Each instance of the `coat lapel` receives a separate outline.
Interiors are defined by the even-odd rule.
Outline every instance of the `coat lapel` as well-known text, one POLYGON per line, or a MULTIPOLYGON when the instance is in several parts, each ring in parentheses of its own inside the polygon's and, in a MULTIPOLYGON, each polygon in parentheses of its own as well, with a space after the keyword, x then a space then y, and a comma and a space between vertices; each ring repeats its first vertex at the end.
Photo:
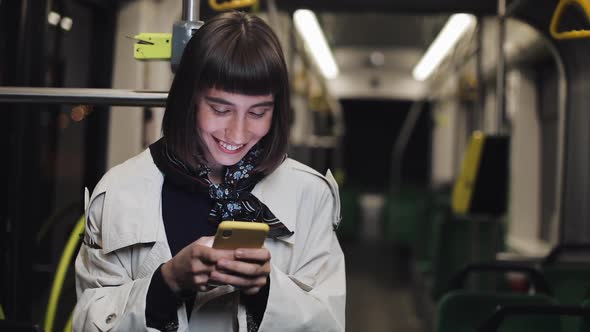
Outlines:
MULTIPOLYGON (((296 232, 297 208, 296 204, 297 200, 296 196, 298 191, 294 182, 288 175, 289 159, 287 159, 271 174, 258 183, 251 193, 269 207, 269 208, 282 223, 291 231, 296 232)), ((294 245, 294 235, 284 237, 278 239, 294 245)))

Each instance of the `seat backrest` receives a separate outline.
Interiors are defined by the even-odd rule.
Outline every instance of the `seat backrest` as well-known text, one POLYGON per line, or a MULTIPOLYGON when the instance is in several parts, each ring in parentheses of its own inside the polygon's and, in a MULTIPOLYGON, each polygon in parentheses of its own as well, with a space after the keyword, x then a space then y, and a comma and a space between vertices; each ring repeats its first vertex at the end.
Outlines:
POLYGON ((452 277, 469 263, 494 260, 497 252, 500 248, 501 244, 499 239, 502 237, 502 224, 494 220, 484 221, 477 219, 473 219, 466 217, 454 217, 436 225, 435 224, 437 237, 434 245, 433 262, 434 276, 432 292, 433 298, 437 300, 447 291, 452 277))
MULTIPOLYGON (((578 328, 577 331, 580 332, 590 332, 590 317, 584 317, 579 320, 578 328)), ((590 308, 590 300, 586 300, 580 304, 583 305, 581 306, 588 308, 590 308)))
POLYGON ((24 322, 7 320, 0 320, 0 331, 21 332, 43 332, 43 329, 39 325, 28 322, 24 322))
MULTIPOLYGON (((554 304, 555 300, 545 295, 532 295, 508 293, 481 292, 463 291, 461 290, 448 293, 438 302, 437 307, 435 329, 436 332, 468 332, 476 331, 495 311, 499 305, 514 304, 554 304)), ((512 318, 502 324, 500 331, 505 332, 535 331, 536 332, 553 332, 560 331, 561 321, 559 317, 553 316, 526 315, 512 318)))
POLYGON ((542 271, 551 287, 554 292, 555 298, 562 304, 576 305, 582 302, 589 295, 588 292, 590 289, 590 264, 578 264, 560 263, 549 266, 543 266, 542 271))
MULTIPOLYGON (((73 265, 72 260, 81 241, 81 236, 84 232, 85 221, 85 217, 81 216, 71 233, 63 252, 53 281, 46 312, 44 326, 44 330, 48 332, 54 331, 55 320, 58 315, 58 306, 66 280, 69 268, 73 265)), ((64 312, 69 313, 73 308, 68 308, 64 312)), ((74 282, 70 282, 68 286, 73 286, 74 282)), ((66 328, 69 323, 66 320, 66 328)), ((68 317, 69 316, 59 315, 60 316, 68 317)))
MULTIPOLYGON (((589 297, 590 285, 590 263, 587 258, 590 256, 590 244, 580 243, 564 243, 554 247, 541 264, 540 268, 553 291, 556 298, 560 304, 569 305, 578 305, 587 298, 589 297), (571 258, 578 258, 573 260, 571 258)), ((579 324, 580 319, 576 317, 565 317, 563 320, 563 331, 575 331, 579 324)), ((586 330, 590 332, 590 328, 586 330)))
POLYGON ((353 188, 344 188, 340 188, 341 212, 342 221, 339 225, 337 231, 340 240, 358 240, 360 229, 360 216, 359 193, 353 188))

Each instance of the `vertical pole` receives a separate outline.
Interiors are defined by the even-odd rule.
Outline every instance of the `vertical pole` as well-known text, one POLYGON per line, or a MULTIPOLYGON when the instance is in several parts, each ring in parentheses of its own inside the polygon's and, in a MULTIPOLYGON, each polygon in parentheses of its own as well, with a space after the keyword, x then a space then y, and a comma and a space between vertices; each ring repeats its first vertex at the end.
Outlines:
POLYGON ((478 97, 476 113, 474 119, 475 129, 483 130, 483 122, 485 107, 485 98, 486 84, 483 71, 483 45, 484 19, 482 16, 478 16, 477 32, 476 41, 477 44, 476 49, 476 70, 477 92, 477 99, 478 97))
POLYGON ((506 72, 505 68, 506 64, 503 48, 506 36, 506 27, 505 23, 506 17, 506 0, 498 0, 498 24, 499 22, 498 31, 497 59, 496 94, 496 116, 497 122, 495 128, 494 133, 501 133, 503 130, 503 125, 505 110, 505 87, 506 79, 505 81, 506 72))
POLYGON ((200 1, 196 0, 184 0, 182 3, 182 16, 181 20, 173 23, 172 41, 171 68, 173 73, 175 72, 179 64, 186 45, 192 37, 194 33, 204 23, 199 21, 199 17, 200 1))
POLYGON ((199 5, 200 7, 199 1, 191 0, 184 0, 183 2, 182 13, 182 20, 185 21, 189 21, 194 22, 198 21, 199 15, 199 5))

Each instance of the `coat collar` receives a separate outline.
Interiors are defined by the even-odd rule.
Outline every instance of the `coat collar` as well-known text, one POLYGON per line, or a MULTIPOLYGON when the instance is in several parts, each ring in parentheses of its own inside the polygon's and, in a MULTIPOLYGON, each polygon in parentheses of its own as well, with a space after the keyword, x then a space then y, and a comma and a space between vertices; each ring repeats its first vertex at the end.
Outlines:
MULTIPOLYGON (((151 243, 159 241, 167 242, 163 225, 161 193, 164 177, 155 164, 148 149, 142 153, 110 171, 108 181, 101 186, 97 186, 92 199, 102 193, 106 193, 103 212, 103 247, 105 254, 127 246, 139 243, 151 243), (115 222, 118 220, 125 220, 125 222, 115 222)), ((289 230, 296 232, 297 211, 296 206, 296 190, 289 190, 292 186, 292 179, 288 176, 289 158, 272 173, 258 183, 252 191, 253 195, 268 206, 271 211, 281 220, 289 230)), ((294 235, 278 239, 294 245, 294 235)))

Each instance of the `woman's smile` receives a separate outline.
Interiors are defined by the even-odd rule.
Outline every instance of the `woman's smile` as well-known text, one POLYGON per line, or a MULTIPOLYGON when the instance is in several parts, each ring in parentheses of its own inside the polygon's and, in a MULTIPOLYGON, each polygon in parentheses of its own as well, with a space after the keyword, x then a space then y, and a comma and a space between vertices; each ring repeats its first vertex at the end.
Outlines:
POLYGON ((235 154, 235 153, 239 153, 241 149, 245 146, 245 144, 233 145, 218 139, 214 137, 214 139, 218 142, 218 146, 224 153, 235 154))

